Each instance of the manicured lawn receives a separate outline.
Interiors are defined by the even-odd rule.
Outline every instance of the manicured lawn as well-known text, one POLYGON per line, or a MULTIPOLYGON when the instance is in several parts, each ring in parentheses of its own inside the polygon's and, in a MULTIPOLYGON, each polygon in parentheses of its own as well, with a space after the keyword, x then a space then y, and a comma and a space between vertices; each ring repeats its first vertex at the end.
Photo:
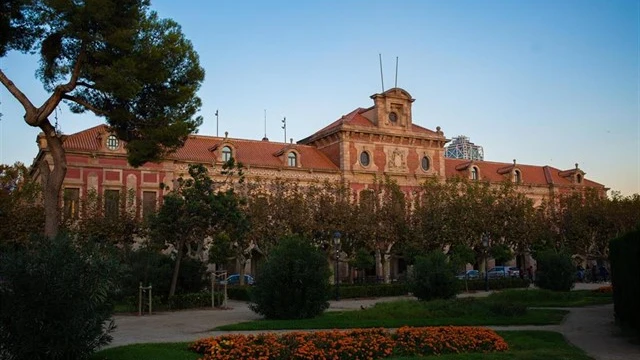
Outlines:
MULTIPOLYGON (((442 355, 437 357, 438 360, 446 360, 450 359, 463 360, 543 360, 550 359, 577 360, 594 360, 582 351, 566 342, 562 334, 554 332, 540 331, 498 331, 497 333, 504 338, 508 344, 510 349, 508 351, 500 353, 478 354, 458 354, 442 355)), ((424 359, 417 357, 397 357, 393 360, 424 359)))
POLYGON ((137 344, 118 347, 103 350, 96 353, 90 360, 139 360, 143 359, 166 360, 195 360, 200 358, 199 354, 188 350, 189 343, 149 343, 145 344, 137 344))
POLYGON ((612 293, 598 293, 588 290, 581 290, 566 292, 555 292, 547 290, 537 289, 526 289, 524 290, 505 290, 491 294, 488 298, 490 300, 522 304, 528 307, 579 307, 592 305, 607 304, 613 303, 612 293))
POLYGON ((297 320, 260 320, 223 326, 215 330, 265 330, 288 329, 323 329, 364 328, 377 327, 394 328, 404 326, 472 325, 537 325, 556 324, 560 323, 567 312, 560 310, 548 310, 544 309, 526 310, 524 306, 492 301, 485 299, 464 298, 466 299, 438 300, 427 302, 408 300, 380 303, 368 309, 342 312, 326 312, 317 318, 297 320))
MULTIPOLYGON (((583 351, 572 346, 566 342, 561 334, 553 332, 539 331, 502 331, 497 333, 504 338, 509 345, 509 351, 502 353, 478 354, 458 354, 433 357, 442 360, 452 359, 469 360, 505 360, 509 359, 522 360, 547 359, 582 360, 592 359, 585 355, 583 351)), ((141 359, 174 360, 198 359, 199 355, 187 350, 188 343, 162 343, 158 344, 141 344, 131 345, 100 351, 91 360, 136 360, 141 359)), ((406 359, 424 359, 416 357, 396 357, 395 360, 406 359)))

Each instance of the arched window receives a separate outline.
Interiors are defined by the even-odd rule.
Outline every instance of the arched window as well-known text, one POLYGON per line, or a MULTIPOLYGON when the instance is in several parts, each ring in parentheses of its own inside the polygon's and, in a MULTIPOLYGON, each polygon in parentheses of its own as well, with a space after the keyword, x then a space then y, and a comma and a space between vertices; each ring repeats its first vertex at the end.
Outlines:
POLYGON ((296 167, 297 165, 297 157, 295 153, 294 152, 290 152, 288 155, 288 165, 291 167, 296 167))
POLYGON ((228 146, 224 146, 222 150, 222 158, 224 162, 228 162, 232 157, 232 151, 230 147, 228 146))
POLYGON ((515 170, 514 173, 514 181, 516 184, 520 184, 522 181, 521 172, 519 170, 515 170))
POLYGON ((581 184, 582 182, 582 176, 581 174, 577 174, 576 179, 578 184, 581 184))
POLYGON ((421 161, 421 167, 424 171, 428 171, 430 168, 430 161, 428 157, 426 156, 424 156, 421 161))
POLYGON ((474 180, 478 180, 478 171, 477 167, 472 167, 471 172, 471 179, 474 180))

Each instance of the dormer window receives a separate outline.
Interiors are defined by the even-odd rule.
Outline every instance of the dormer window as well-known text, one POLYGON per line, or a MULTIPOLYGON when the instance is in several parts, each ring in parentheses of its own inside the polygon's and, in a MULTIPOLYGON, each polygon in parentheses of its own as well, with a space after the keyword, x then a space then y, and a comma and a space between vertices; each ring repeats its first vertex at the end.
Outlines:
POLYGON ((222 150, 222 159, 224 162, 228 162, 232 157, 232 151, 230 147, 228 146, 224 146, 222 150))
POLYGON ((113 151, 118 149, 119 145, 119 141, 117 137, 114 135, 109 135, 107 138, 106 145, 108 149, 113 151))
POLYGON ((293 167, 297 167, 297 157, 296 153, 292 152, 289 152, 288 157, 288 166, 293 167))
POLYGON ((479 179, 478 168, 474 166, 474 167, 471 168, 471 180, 475 180, 474 181, 479 179))
POLYGON ((576 181, 579 185, 580 183, 581 185, 583 178, 581 174, 577 174, 576 177, 576 181))
POLYGON ((514 181, 516 184, 520 184, 522 181, 521 173, 520 170, 515 170, 514 173, 514 181))

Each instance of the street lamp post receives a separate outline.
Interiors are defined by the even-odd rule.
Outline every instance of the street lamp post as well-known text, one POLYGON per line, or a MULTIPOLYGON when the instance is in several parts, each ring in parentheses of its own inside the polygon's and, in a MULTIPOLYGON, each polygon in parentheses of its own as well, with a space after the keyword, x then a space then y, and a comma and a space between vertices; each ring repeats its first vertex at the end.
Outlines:
POLYGON ((339 279, 339 258, 341 239, 341 233, 338 231, 336 231, 333 238, 335 250, 335 259, 336 263, 335 268, 335 286, 336 284, 335 293, 335 299, 336 301, 340 300, 339 279))
POLYGON ((485 291, 489 291, 488 276, 488 251, 490 244, 490 238, 488 234, 487 233, 483 233, 481 239, 485 252, 484 251, 485 269, 485 291))

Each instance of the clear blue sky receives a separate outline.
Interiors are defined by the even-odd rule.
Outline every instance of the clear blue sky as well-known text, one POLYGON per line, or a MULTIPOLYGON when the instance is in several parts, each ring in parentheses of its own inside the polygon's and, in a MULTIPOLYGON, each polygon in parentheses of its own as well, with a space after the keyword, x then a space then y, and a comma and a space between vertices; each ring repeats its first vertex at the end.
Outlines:
MULTIPOLYGON (((176 19, 198 52, 207 74, 199 94, 203 101, 201 134, 216 135, 215 112, 219 108, 221 136, 227 130, 230 137, 260 139, 263 135, 263 110, 267 109, 267 136, 272 140, 283 141, 280 119, 288 117, 287 138, 302 139, 355 108, 373 105, 368 96, 381 91, 378 56, 382 52, 386 89, 393 86, 396 55, 399 59, 398 86, 407 90, 416 100, 413 107, 413 122, 431 129, 440 126, 447 137, 463 134, 484 148, 486 160, 555 166, 561 169, 573 168, 577 161, 587 177, 625 194, 640 193, 639 34, 640 8, 638 1, 415 1, 192 1, 155 0, 151 5, 161 16, 176 19)), ((22 121, 23 109, 1 86, 0 163, 31 162, 37 151, 35 140, 38 131, 22 121)), ((29 96, 41 102, 46 95, 34 76, 37 58, 13 53, 0 60, 0 67, 29 96)), ((72 133, 102 122, 99 118, 74 116, 64 105, 58 116, 63 133, 72 133)))

